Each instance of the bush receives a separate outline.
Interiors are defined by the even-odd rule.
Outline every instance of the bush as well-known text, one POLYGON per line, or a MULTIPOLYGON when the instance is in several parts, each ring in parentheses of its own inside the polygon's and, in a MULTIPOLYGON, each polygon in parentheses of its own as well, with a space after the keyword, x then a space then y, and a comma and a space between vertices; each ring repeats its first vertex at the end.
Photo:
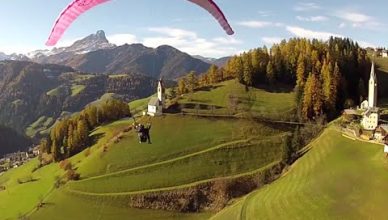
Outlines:
POLYGON ((88 148, 84 151, 84 156, 86 157, 90 156, 91 152, 91 150, 92 149, 88 148))
POLYGON ((80 174, 76 173, 75 170, 71 169, 67 171, 66 174, 66 179, 69 181, 74 180, 72 181, 76 180, 79 180, 80 178, 80 174))
POLYGON ((61 161, 59 164, 60 168, 66 171, 69 170, 71 170, 73 166, 72 166, 71 162, 66 159, 66 160, 61 161))

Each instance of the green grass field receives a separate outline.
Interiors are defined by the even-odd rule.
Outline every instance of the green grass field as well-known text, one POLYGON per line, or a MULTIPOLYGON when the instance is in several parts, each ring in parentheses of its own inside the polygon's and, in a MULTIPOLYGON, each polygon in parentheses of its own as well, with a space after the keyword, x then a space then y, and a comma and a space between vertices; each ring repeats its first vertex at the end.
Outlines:
POLYGON ((59 87, 58 87, 47 92, 46 94, 49 96, 59 96, 63 94, 67 94, 67 90, 66 87, 62 86, 61 86, 59 87))
POLYGON ((149 103, 150 97, 147 98, 136 100, 130 103, 129 104, 130 109, 133 114, 140 114, 144 111, 147 111, 148 101, 149 103))
MULTIPOLYGON (((53 189, 56 176, 63 175, 63 171, 59 168, 58 164, 53 164, 43 168, 31 174, 31 170, 37 166, 37 160, 19 168, 11 170, 0 177, 0 186, 6 186, 6 191, 0 192, 0 213, 6 213, 0 219, 14 219, 21 215, 27 214, 32 219, 157 219, 207 219, 215 213, 203 213, 185 214, 173 212, 131 209, 113 202, 109 194, 117 194, 138 193, 145 190, 157 191, 167 189, 181 189, 202 182, 211 181, 220 177, 230 178, 238 176, 251 174, 279 162, 283 155, 283 138, 288 130, 278 128, 244 119, 217 119, 168 114, 162 117, 153 118, 145 117, 138 119, 143 123, 152 122, 151 136, 153 144, 138 144, 137 135, 133 130, 128 132, 122 132, 133 124, 133 119, 125 119, 99 127, 92 134, 96 141, 93 146, 69 159, 75 166, 77 171, 81 176, 81 181, 70 182, 59 189, 53 189), (31 177, 36 181, 19 185, 17 179, 31 177), (83 194, 101 194, 95 202, 83 194), (41 209, 35 210, 38 203, 43 198, 45 203, 41 209), (117 135, 121 135, 121 139, 117 142, 112 141, 117 135), (21 196, 28 196, 20 204, 21 196)), ((250 96, 241 91, 244 87, 239 87, 233 80, 214 90, 215 96, 208 92, 199 92, 197 99, 214 98, 206 104, 227 106, 224 102, 228 96, 221 96, 225 92, 237 89, 240 97, 250 96)), ((283 110, 282 106, 276 100, 287 99, 286 103, 294 99, 292 94, 271 94, 261 90, 254 90, 257 96, 263 95, 262 99, 275 99, 263 104, 255 98, 251 106, 267 105, 268 108, 283 110)), ((129 103, 131 110, 146 108, 149 98, 129 103)), ((31 125, 31 130, 37 130, 49 120, 45 118, 41 118, 31 125)), ((112 96, 114 94, 105 94, 100 101, 112 96)))
POLYGON ((257 191, 252 193, 216 215, 212 219, 386 219, 388 215, 385 210, 388 199, 384 192, 388 189, 388 162, 383 153, 383 146, 365 143, 346 138, 333 128, 328 128, 312 145, 312 149, 292 166, 288 173, 272 184, 268 185, 257 191))
POLYGON ((85 85, 72 85, 71 90, 71 96, 76 96, 82 92, 86 87, 85 85))
POLYGON ((247 91, 245 87, 234 80, 230 80, 216 85, 214 89, 208 91, 206 90, 198 91, 192 94, 185 94, 179 103, 185 105, 183 110, 189 112, 209 113, 210 112, 216 114, 235 114, 242 111, 249 111, 257 115, 271 118, 272 117, 282 116, 292 114, 295 107, 295 102, 294 93, 281 92, 277 93, 269 92, 262 89, 251 88, 247 91), (235 104, 232 104, 234 99, 235 104))
MULTIPOLYGON (((253 126, 249 123, 239 120, 213 120, 184 116, 167 116, 153 119, 153 129, 151 134, 154 140, 152 145, 137 143, 137 136, 131 132, 125 135, 119 143, 111 145, 105 153, 101 151, 104 144, 119 131, 133 123, 131 119, 122 120, 97 129, 94 134, 102 137, 91 150, 91 154, 87 157, 82 153, 71 159, 84 180, 68 184, 63 189, 52 194, 47 200, 48 205, 32 215, 32 219, 46 219, 41 216, 49 216, 64 208, 81 212, 81 208, 71 201, 83 201, 82 210, 97 210, 103 206, 105 211, 101 215, 114 219, 121 215, 132 213, 146 219, 158 216, 162 219, 176 218, 181 219, 191 218, 198 219, 203 217, 208 218, 212 213, 202 213, 187 215, 177 213, 145 210, 127 209, 110 204, 109 196, 101 197, 100 204, 93 204, 81 195, 77 196, 65 192, 69 190, 76 190, 85 193, 99 192, 104 193, 126 193, 141 190, 154 190, 165 187, 173 187, 218 177, 235 175, 261 168, 281 159, 282 151, 281 137, 272 136, 283 132, 260 124, 253 126), (243 139, 245 134, 232 132, 237 128, 247 126, 250 125, 250 129, 257 128, 261 134, 250 141, 233 141, 243 139), (174 125, 174 129, 164 129, 172 124, 174 125)), ((91 219, 97 217, 98 212, 92 211, 88 213, 82 213, 83 219, 91 219)), ((64 214, 64 218, 70 218, 73 214, 64 214)))
POLYGON ((54 119, 51 117, 42 116, 36 121, 29 126, 26 130, 26 135, 30 137, 35 137, 37 134, 45 132, 48 129, 54 124, 54 119))
POLYGON ((47 200, 47 204, 44 208, 29 217, 33 220, 51 220, 53 219, 58 220, 79 219, 85 220, 92 219, 90 220, 102 219, 106 220, 129 219, 154 220, 154 219, 167 220, 171 219, 194 220, 202 220, 209 219, 213 213, 182 213, 152 210, 133 209, 131 208, 117 206, 114 204, 110 204, 109 201, 102 202, 98 201, 91 202, 90 200, 86 200, 80 197, 72 196, 59 191, 52 194, 47 200), (56 206, 60 203, 60 207, 56 206))
POLYGON ((281 148, 283 140, 277 136, 266 140, 251 143, 243 141, 220 145, 203 151, 159 163, 149 165, 138 168, 131 169, 82 181, 74 182, 69 185, 70 189, 78 191, 94 193, 127 193, 137 191, 150 190, 177 186, 219 177, 226 177, 248 172, 259 169, 281 159, 282 157, 282 152, 281 148), (191 172, 184 172, 187 170, 191 170, 191 172), (121 184, 125 182, 128 184, 121 184))
POLYGON ((34 210, 36 207, 40 199, 48 195, 52 189, 56 175, 60 175, 62 173, 57 169, 58 165, 54 164, 45 167, 33 173, 30 172, 38 165, 38 160, 34 160, 21 167, 10 170, 0 177, 0 186, 4 186, 6 190, 0 192, 0 219, 15 219, 19 216, 34 210), (18 180, 30 179, 30 177, 33 181, 21 184, 18 183, 18 180))

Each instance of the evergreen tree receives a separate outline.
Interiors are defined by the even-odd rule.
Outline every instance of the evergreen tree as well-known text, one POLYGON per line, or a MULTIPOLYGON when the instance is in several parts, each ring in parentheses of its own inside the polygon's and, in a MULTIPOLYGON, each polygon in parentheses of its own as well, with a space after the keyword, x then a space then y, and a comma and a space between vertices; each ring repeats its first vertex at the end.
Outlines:
POLYGON ((252 86, 253 84, 253 70, 252 61, 251 57, 247 54, 247 56, 246 54, 243 60, 244 64, 243 78, 244 84, 248 86, 252 86))
POLYGON ((304 93, 302 105, 302 115, 304 119, 309 119, 313 117, 313 99, 312 99, 314 87, 313 89, 313 74, 310 73, 305 84, 304 91, 304 93))
POLYGON ((90 132, 88 127, 87 124, 86 120, 82 119, 77 121, 77 135, 79 143, 78 142, 79 146, 76 146, 82 149, 78 149, 79 151, 83 149, 83 147, 87 146, 89 142, 89 132, 90 132))
POLYGON ((179 94, 185 94, 187 91, 185 79, 181 78, 183 79, 180 79, 178 82, 178 90, 179 94))
POLYGON ((195 72, 191 71, 186 77, 187 80, 185 81, 187 82, 186 86, 188 90, 190 93, 195 92, 193 91, 197 88, 198 84, 198 80, 195 74, 195 72))
POLYGON ((269 61, 269 62, 266 69, 266 74, 268 81, 270 84, 274 84, 276 79, 275 78, 274 65, 273 67, 272 61, 269 61))

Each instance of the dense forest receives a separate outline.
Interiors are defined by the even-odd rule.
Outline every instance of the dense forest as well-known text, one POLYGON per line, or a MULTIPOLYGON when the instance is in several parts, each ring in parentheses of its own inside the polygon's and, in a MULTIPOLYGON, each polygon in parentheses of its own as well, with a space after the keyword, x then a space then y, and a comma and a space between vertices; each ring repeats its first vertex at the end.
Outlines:
POLYGON ((90 145, 93 139, 90 135, 91 131, 102 124, 114 121, 131 115, 128 104, 122 101, 114 99, 111 99, 106 101, 98 106, 94 105, 89 105, 77 115, 59 120, 51 130, 49 137, 41 140, 40 147, 41 152, 45 153, 52 154, 54 161, 60 161, 76 154, 80 152, 90 145))
POLYGON ((265 47, 252 50, 230 59, 224 68, 219 68, 214 65, 210 67, 207 73, 197 77, 192 71, 178 81, 178 93, 184 93, 191 92, 196 88, 234 78, 248 87, 253 86, 268 85, 273 87, 286 86, 292 86, 296 94, 296 101, 298 105, 298 115, 301 120, 311 120, 324 115, 331 119, 335 118, 343 108, 353 106, 359 103, 362 98, 366 96, 369 73, 371 63, 367 55, 367 51, 351 40, 333 37, 325 42, 317 40, 295 39, 285 40, 269 49, 265 47))

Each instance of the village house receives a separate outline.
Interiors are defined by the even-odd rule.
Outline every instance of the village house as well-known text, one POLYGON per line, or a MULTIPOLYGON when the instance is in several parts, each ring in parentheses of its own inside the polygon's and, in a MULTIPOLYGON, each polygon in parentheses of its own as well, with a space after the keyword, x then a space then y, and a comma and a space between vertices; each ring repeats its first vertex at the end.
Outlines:
POLYGON ((27 152, 21 152, 11 153, 6 155, 2 158, 0 160, 0 172, 2 172, 6 171, 11 168, 16 168, 24 164, 30 160, 38 156, 39 154, 39 146, 33 148, 29 148, 27 152))
POLYGON ((375 51, 375 55, 378 57, 382 57, 387 58, 388 56, 388 50, 387 50, 383 48, 376 48, 375 51))
POLYGON ((158 83, 157 93, 157 97, 152 97, 149 102, 148 105, 148 109, 147 114, 154 117, 155 116, 159 116, 163 114, 163 109, 165 100, 164 99, 164 91, 163 82, 161 78, 158 83))
POLYGON ((388 144, 388 124, 383 124, 385 125, 380 125, 376 130, 374 135, 375 139, 379 141, 380 142, 388 144))

